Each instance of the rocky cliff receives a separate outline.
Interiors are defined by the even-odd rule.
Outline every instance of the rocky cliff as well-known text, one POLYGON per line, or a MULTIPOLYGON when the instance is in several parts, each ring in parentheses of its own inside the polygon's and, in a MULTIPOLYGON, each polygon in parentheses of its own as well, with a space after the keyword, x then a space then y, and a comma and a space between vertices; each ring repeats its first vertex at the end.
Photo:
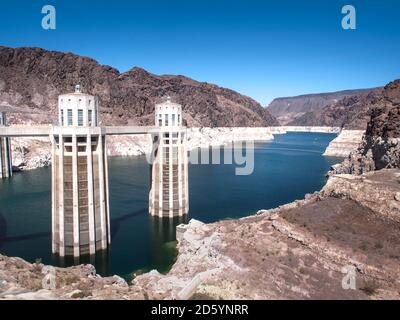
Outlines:
POLYGON ((396 80, 386 86, 379 100, 370 111, 370 120, 368 123, 366 133, 359 148, 351 154, 342 164, 334 166, 332 173, 346 173, 359 174, 375 170, 379 170, 385 168, 400 168, 400 80, 396 80))
MULTIPOLYGON (((312 113, 320 110, 325 107, 333 104, 347 97, 350 97, 368 93, 377 89, 362 89, 358 90, 349 90, 327 93, 313 94, 290 97, 286 97, 274 99, 269 105, 267 109, 271 114, 277 118, 281 125, 286 125, 290 123, 296 124, 295 119, 296 119, 307 113, 312 113)), ((324 124, 315 124, 319 126, 324 124)))
POLYGON ((105 125, 144 124, 153 124, 154 104, 167 95, 171 96, 173 100, 183 105, 184 120, 188 126, 227 127, 235 126, 248 127, 277 125, 276 119, 256 101, 231 90, 207 83, 202 83, 183 76, 165 75, 157 76, 137 67, 123 73, 109 66, 101 65, 93 59, 72 54, 53 51, 48 51, 38 48, 12 48, 0 46, 0 104, 4 110, 9 112, 8 118, 10 123, 43 123, 56 122, 57 112, 56 108, 57 96, 62 93, 73 91, 74 85, 80 83, 85 91, 98 96, 100 100, 101 121, 105 125))

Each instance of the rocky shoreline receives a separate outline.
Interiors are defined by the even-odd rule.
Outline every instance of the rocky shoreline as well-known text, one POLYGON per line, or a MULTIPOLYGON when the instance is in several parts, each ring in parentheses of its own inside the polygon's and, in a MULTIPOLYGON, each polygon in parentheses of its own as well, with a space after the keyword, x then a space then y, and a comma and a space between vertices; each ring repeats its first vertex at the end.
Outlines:
POLYGON ((67 268, 56 268, 56 288, 51 290, 42 288, 44 266, 40 263, 31 264, 19 258, 0 256, 0 299, 205 299, 400 299, 399 267, 400 251, 400 239, 398 235, 400 224, 400 169, 384 169, 359 176, 347 175, 334 175, 322 190, 301 200, 270 210, 260 210, 258 214, 237 220, 226 220, 207 225, 192 219, 188 225, 178 225, 177 234, 179 255, 176 262, 168 274, 163 275, 154 270, 136 277, 129 284, 118 276, 104 277, 97 275, 93 266, 83 265, 67 268), (346 290, 341 286, 347 270, 354 270, 356 288, 346 290))

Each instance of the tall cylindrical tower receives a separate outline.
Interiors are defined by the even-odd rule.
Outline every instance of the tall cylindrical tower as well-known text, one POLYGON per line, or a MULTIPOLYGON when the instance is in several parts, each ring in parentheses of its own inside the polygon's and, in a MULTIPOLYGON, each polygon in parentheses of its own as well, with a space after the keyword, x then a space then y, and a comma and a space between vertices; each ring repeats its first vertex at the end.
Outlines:
POLYGON ((59 118, 59 126, 53 128, 52 141, 52 154, 53 158, 52 173, 52 231, 53 238, 52 245, 53 252, 63 256, 79 256, 87 254, 94 254, 96 251, 106 249, 110 243, 110 224, 108 196, 108 174, 105 136, 98 124, 98 99, 94 96, 82 93, 78 84, 74 93, 60 95, 58 100, 59 118))
MULTIPOLYGON (((10 138, 6 137, 0 137, 0 178, 7 178, 12 176, 12 170, 11 143, 10 138)), ((6 125, 6 116, 5 112, 0 112, 0 127, 6 125)))
POLYGON ((169 97, 166 102, 155 105, 155 124, 157 128, 157 132, 152 136, 154 147, 154 160, 151 169, 151 188, 149 198, 149 211, 151 215, 161 217, 167 217, 182 216, 188 212, 189 205, 188 184, 188 159, 186 141, 186 131, 182 126, 182 109, 181 105, 171 102, 169 97))

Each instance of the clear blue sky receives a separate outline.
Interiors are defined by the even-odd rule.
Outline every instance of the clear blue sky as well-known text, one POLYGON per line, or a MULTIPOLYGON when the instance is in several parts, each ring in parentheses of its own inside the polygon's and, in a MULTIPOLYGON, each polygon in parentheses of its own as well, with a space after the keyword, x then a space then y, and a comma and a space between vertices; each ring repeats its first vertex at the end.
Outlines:
POLYGON ((157 74, 182 74, 200 81, 206 81, 230 88, 254 98, 265 105, 275 97, 336 90, 380 86, 400 76, 400 1, 390 0, 337 1, 333 0, 278 0, 274 1, 236 0, 144 0, 138 1, 106 0, 62 0, 16 0, 0 2, 0 44, 13 47, 35 46, 53 50, 67 51, 94 58, 102 64, 110 65, 124 72, 137 65, 157 74), (344 31, 341 27, 341 7, 346 4, 355 5, 357 12, 357 30, 344 31), (49 31, 41 28, 41 7, 47 4, 53 4, 57 10, 57 30, 49 31))

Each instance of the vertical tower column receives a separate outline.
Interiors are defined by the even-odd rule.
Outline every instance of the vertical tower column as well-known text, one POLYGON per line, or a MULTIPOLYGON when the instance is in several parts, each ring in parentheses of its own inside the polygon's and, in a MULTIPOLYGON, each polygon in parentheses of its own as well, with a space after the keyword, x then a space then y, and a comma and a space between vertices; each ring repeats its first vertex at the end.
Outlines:
POLYGON ((53 128, 53 166, 52 171, 53 193, 52 197, 53 235, 53 252, 62 256, 72 256, 77 257, 88 254, 92 255, 97 251, 107 249, 110 242, 110 223, 109 219, 107 157, 105 150, 105 138, 101 128, 97 126, 97 99, 93 96, 83 94, 79 91, 74 93, 59 96, 60 126, 53 128))
POLYGON ((93 166, 92 143, 92 137, 90 133, 87 136, 86 145, 87 143, 87 161, 88 161, 87 165, 88 193, 88 217, 89 239, 89 252, 92 256, 96 251, 96 245, 95 241, 96 233, 95 219, 94 192, 93 193, 94 188, 93 183, 94 183, 93 178, 93 166))
MULTIPOLYGON (((53 162, 53 165, 51 166, 52 178, 52 239, 54 239, 58 228, 58 225, 55 218, 55 213, 56 211, 54 205, 56 197, 57 188, 57 185, 53 179, 53 178, 57 176, 55 171, 56 167, 53 162)), ((52 159, 54 163, 56 156, 56 144, 54 140, 54 136, 50 134, 50 138, 52 146, 51 151, 52 149, 52 159)), ((52 242, 52 252, 56 252, 57 251, 56 244, 53 240, 52 242)))
MULTIPOLYGON (((10 138, 6 137, 0 137, 0 178, 7 178, 12 176, 12 163, 11 142, 10 138)), ((0 127, 6 125, 6 115, 4 112, 0 112, 0 127)))
POLYGON ((188 183, 187 164, 188 160, 188 156, 186 148, 186 131, 181 125, 181 105, 170 102, 169 98, 166 102, 156 105, 156 109, 155 120, 158 132, 153 135, 153 149, 155 149, 153 162, 151 168, 151 188, 149 196, 149 211, 151 215, 160 217, 167 217, 172 218, 176 216, 182 216, 188 213, 188 194, 186 190, 188 183))
POLYGON ((189 169, 188 171, 189 160, 188 155, 187 136, 186 131, 182 137, 182 142, 183 146, 182 149, 183 157, 182 155, 183 163, 183 176, 182 180, 183 186, 183 196, 184 198, 183 203, 183 207, 189 208, 189 177, 189 169))

